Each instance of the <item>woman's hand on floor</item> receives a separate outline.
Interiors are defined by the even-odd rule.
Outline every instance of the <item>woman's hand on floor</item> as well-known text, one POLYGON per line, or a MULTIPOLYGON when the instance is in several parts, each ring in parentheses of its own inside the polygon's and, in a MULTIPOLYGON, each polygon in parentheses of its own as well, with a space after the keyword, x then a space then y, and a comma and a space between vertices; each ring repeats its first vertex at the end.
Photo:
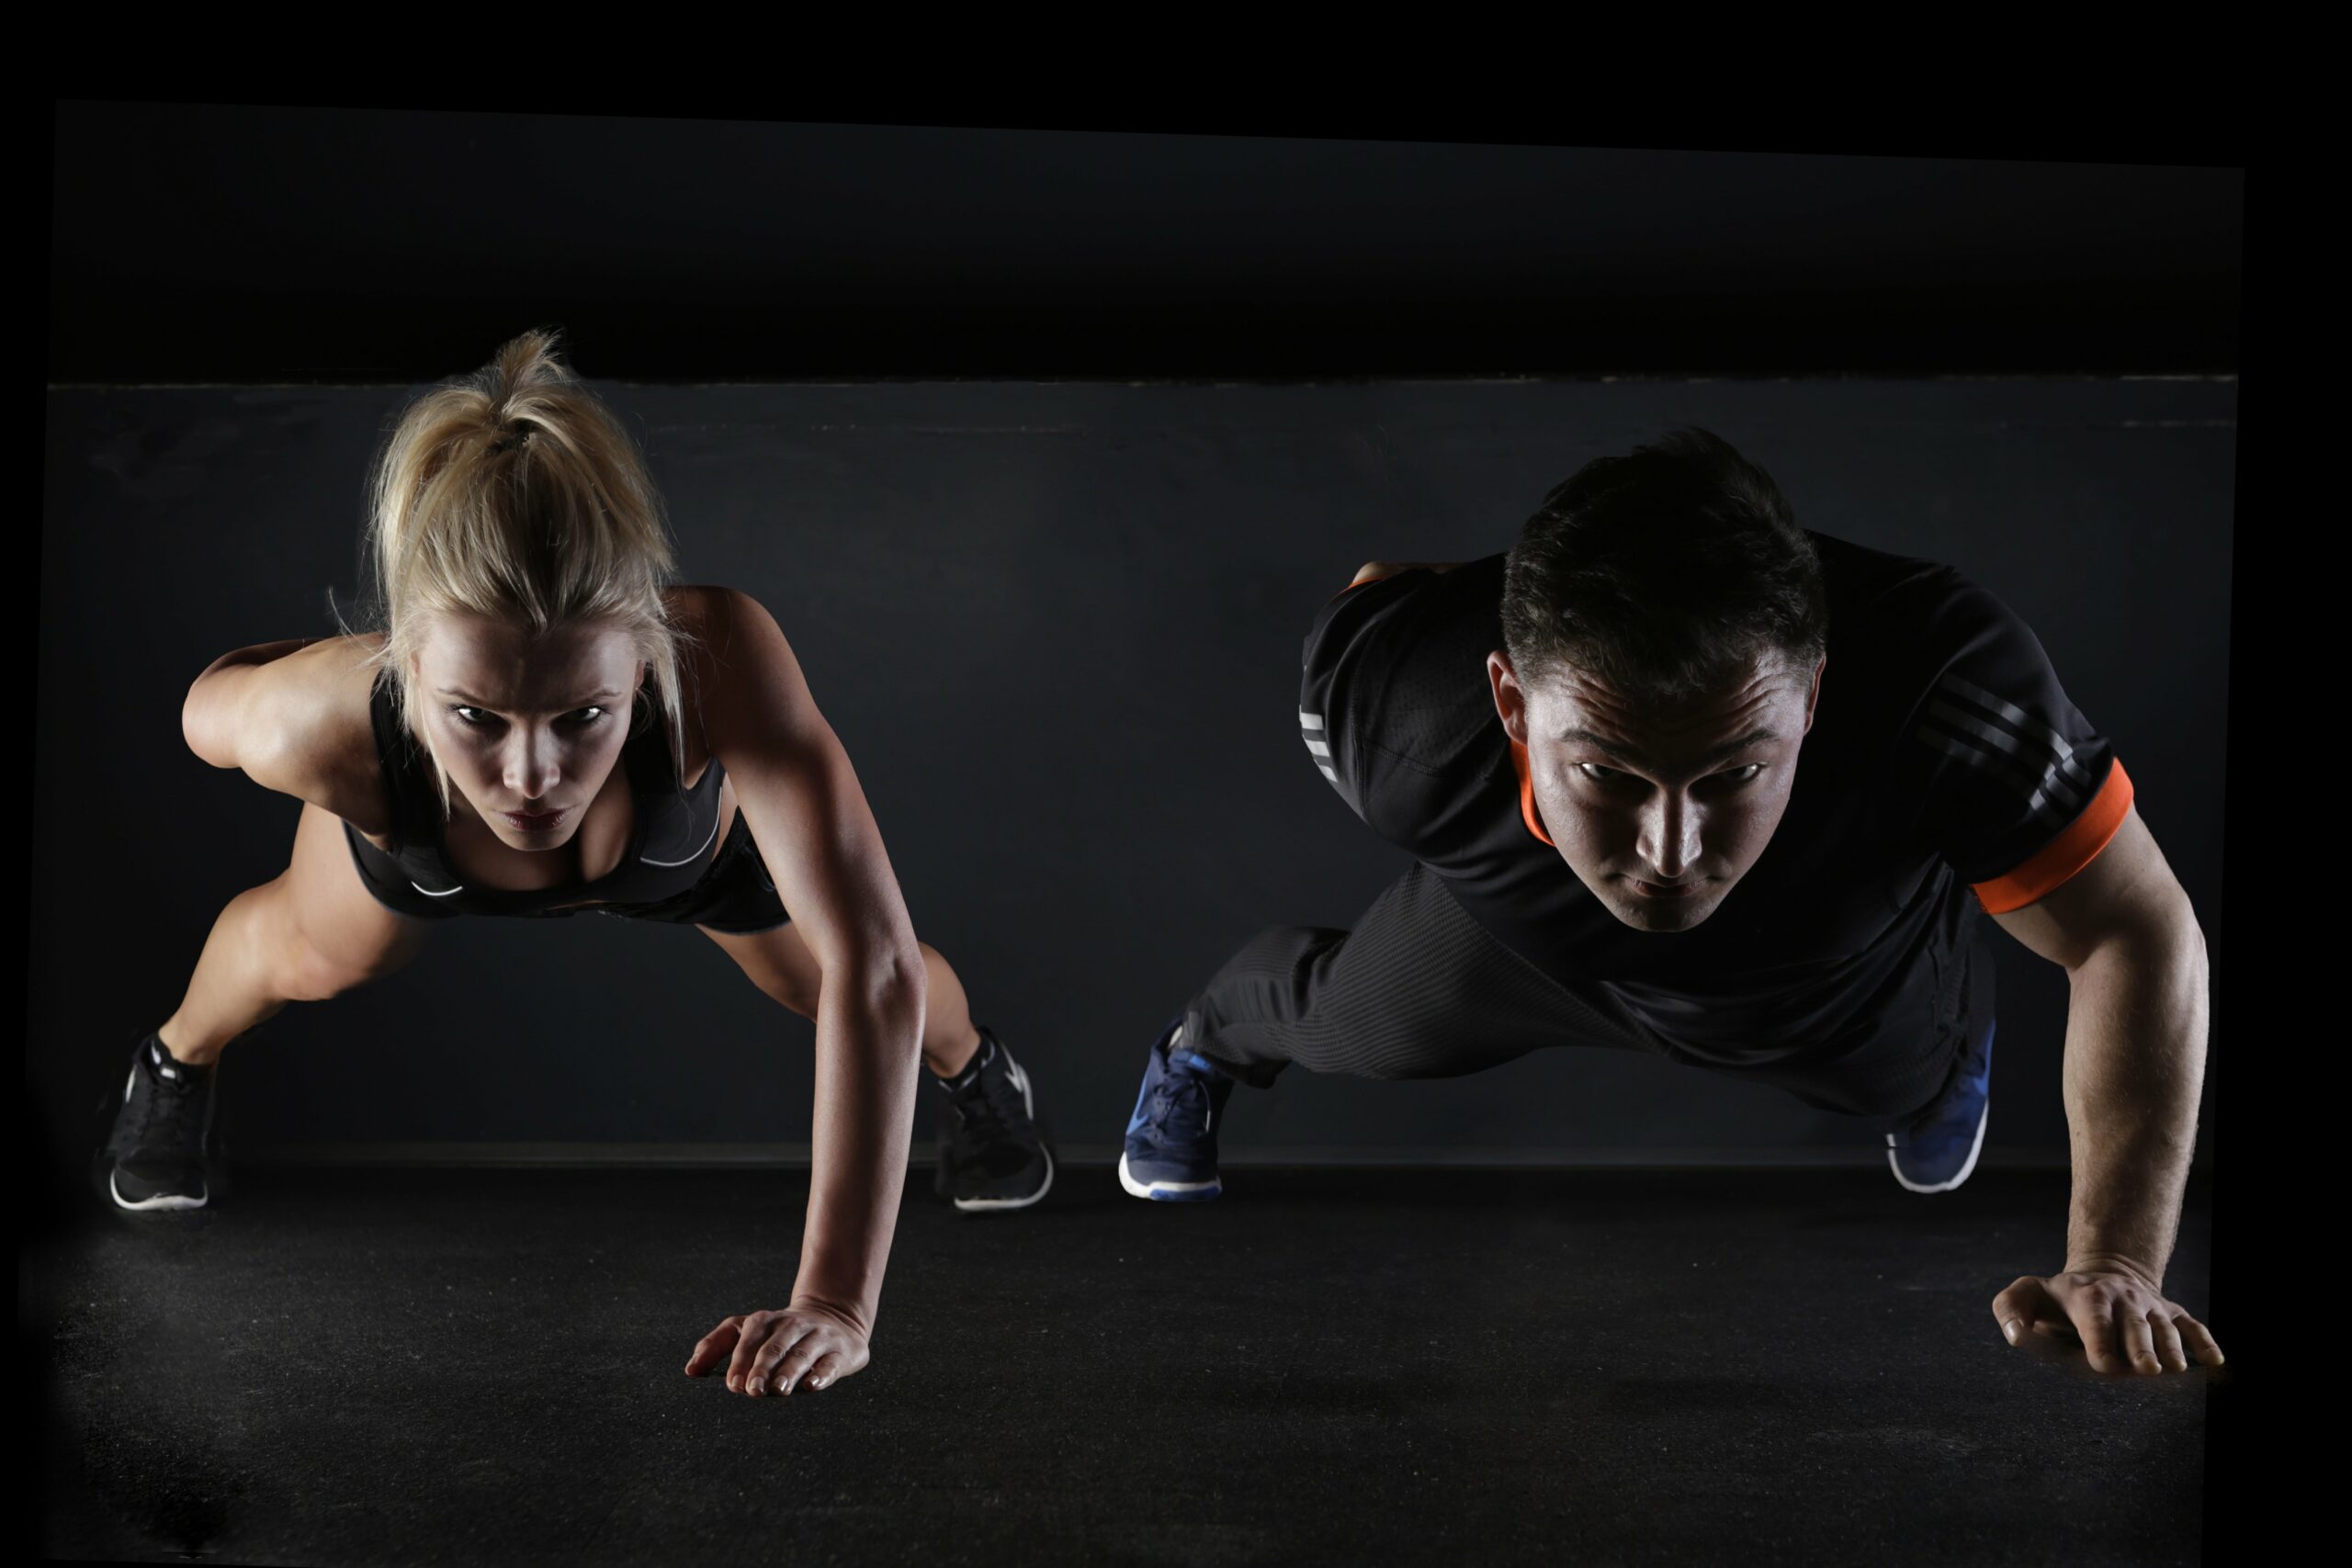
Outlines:
POLYGON ((866 1367, 870 1359, 866 1333, 837 1310, 812 1303, 797 1302, 781 1311, 763 1311, 727 1317, 696 1345, 684 1370, 688 1376, 705 1376, 725 1359, 729 1390, 756 1396, 769 1393, 789 1395, 797 1386, 822 1389, 866 1367))

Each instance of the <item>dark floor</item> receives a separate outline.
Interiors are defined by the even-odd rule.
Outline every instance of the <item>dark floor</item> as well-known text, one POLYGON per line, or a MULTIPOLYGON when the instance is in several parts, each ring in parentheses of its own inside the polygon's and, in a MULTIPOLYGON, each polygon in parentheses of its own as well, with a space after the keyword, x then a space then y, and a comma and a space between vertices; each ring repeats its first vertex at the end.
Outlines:
MULTIPOLYGON (((1211 1206, 1147 1205, 1124 1197, 1107 1168, 1074 1168, 1037 1210, 960 1217, 910 1183, 869 1370, 814 1396, 752 1401, 680 1372, 692 1343, 726 1314, 785 1303, 807 1184, 797 1172, 248 1171, 222 1207, 194 1215, 108 1218, 20 1274, 20 1320, 51 1351, 43 1549, 52 1556, 317 1563, 1309 1562, 2190 1563, 2199 1560, 2206 1373, 2119 1381, 2004 1346, 1988 1303, 2013 1277, 2062 1262, 2064 1174, 1981 1172, 1958 1194, 1915 1197, 1882 1171, 1228 1171, 1228 1198, 1211 1206)), ((2207 1208, 2199 1182, 2167 1284, 2193 1313, 2206 1305, 2207 1208)))

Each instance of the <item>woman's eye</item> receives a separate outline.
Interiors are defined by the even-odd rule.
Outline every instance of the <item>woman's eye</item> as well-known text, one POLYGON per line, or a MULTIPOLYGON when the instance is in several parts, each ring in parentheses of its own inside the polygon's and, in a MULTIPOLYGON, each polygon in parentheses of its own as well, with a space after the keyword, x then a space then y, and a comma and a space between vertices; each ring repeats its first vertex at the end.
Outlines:
POLYGON ((583 725, 593 723, 605 716, 608 710, 599 705, 592 705, 576 711, 574 717, 583 725))
POLYGON ((470 726, 479 726, 486 721, 481 710, 469 706, 458 705, 452 707, 451 711, 463 722, 470 726))

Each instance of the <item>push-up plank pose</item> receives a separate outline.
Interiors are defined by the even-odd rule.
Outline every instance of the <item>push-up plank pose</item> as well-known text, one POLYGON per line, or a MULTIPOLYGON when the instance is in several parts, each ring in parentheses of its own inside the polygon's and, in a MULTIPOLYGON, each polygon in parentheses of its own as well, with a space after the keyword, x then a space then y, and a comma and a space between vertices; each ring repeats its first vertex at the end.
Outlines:
POLYGON ((2206 947, 2190 906, 2133 807, 2132 784, 2109 743, 2073 707, 2029 627, 1951 568, 1883 553, 1801 529, 1771 479, 1712 434, 1686 430, 1626 456, 1594 460, 1552 493, 1509 554, 1466 563, 1371 563, 1317 615, 1305 645, 1299 721, 1306 750, 1350 808, 1418 862, 1348 931, 1292 927, 1264 931, 1230 959, 1154 1044, 1119 1168, 1127 1192, 1166 1201, 1216 1196, 1216 1134, 1234 1082, 1268 1087, 1284 1066, 1391 1079, 1466 1075, 1548 1045, 1616 1045, 1781 1089, 1811 1105, 1882 1121, 1895 1178, 1915 1192, 1955 1189, 1973 1169, 1986 1128, 1994 1024, 1992 958, 1973 941, 1980 908, 2072 982, 2064 1078, 2075 1178, 2066 1259, 2054 1276, 2018 1278, 1993 1303, 2003 1334, 2077 1333, 2098 1370, 2178 1371, 2222 1357, 2209 1331, 2161 1293, 2196 1132, 2207 1023, 2206 947))
POLYGON ((863 1368, 902 1189, 919 1054, 939 1086, 940 1190, 963 1209, 1021 1207, 1044 1196, 1053 1176, 1023 1073, 992 1033, 973 1024, 956 973, 913 933, 873 815, 775 619, 749 595, 721 587, 667 587, 673 558, 656 491, 623 428, 534 332, 509 343, 488 368, 430 391, 406 411, 378 460, 369 536, 383 628, 365 635, 267 644, 224 655, 195 682, 183 710, 187 741, 200 758, 303 801, 288 869, 232 900, 217 919, 177 1011, 139 1043, 97 1171, 116 1205, 152 1212, 205 1205, 215 1065, 224 1046, 292 1001, 333 998, 407 963, 435 923, 461 915, 564 917, 581 911, 699 926, 773 999, 817 1022, 811 1190, 798 1275, 786 1307, 728 1318, 693 1349, 691 1375, 728 1363, 728 1386, 753 1394, 823 1385, 863 1368))

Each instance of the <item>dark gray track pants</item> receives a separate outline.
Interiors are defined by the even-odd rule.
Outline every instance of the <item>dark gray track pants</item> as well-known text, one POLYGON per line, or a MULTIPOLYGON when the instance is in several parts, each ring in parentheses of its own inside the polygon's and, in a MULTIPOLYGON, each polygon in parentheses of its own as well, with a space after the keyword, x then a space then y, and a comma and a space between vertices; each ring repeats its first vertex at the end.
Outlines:
MULTIPOLYGON (((1242 1081, 1266 1088, 1291 1063, 1317 1073, 1384 1078, 1444 1077, 1479 1072, 1540 1048, 1584 1045, 1645 1050, 1686 1060, 1599 987, 1582 997, 1555 982, 1487 934, 1457 903, 1437 874, 1418 863, 1377 897, 1352 930, 1291 926, 1262 931, 1224 964, 1185 1011, 1185 1043, 1242 1081)), ((1939 1029, 1924 1020, 1915 1047, 1812 1066, 1779 1055, 1752 1072, 1721 1062, 1693 1063, 1709 1070, 1766 1081, 1819 1107, 1898 1122, 1934 1100, 1957 1060, 1962 1028, 1939 1029)), ((1972 951, 1964 1028, 1979 1032, 1992 1021, 1991 955, 1972 951)))

